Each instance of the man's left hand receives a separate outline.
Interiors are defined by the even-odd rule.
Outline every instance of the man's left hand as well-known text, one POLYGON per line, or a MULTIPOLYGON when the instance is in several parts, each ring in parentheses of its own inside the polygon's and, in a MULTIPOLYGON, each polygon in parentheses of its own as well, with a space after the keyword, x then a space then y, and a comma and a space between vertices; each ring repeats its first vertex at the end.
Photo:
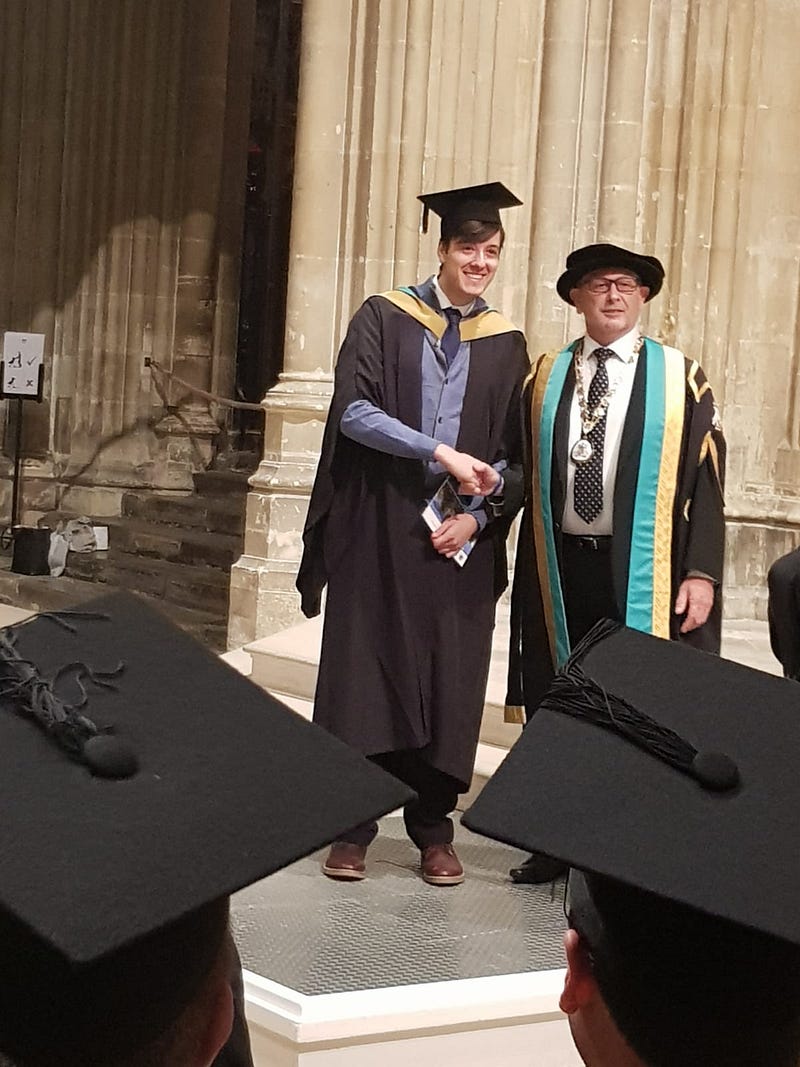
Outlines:
POLYGON ((707 620, 714 602, 714 582, 705 578, 694 577, 684 579, 680 585, 675 604, 675 613, 681 615, 686 614, 680 628, 680 633, 687 633, 702 626, 707 620))
POLYGON ((447 518, 431 536, 431 541, 436 551, 448 558, 452 558, 474 534, 478 528, 478 521, 467 512, 447 518))

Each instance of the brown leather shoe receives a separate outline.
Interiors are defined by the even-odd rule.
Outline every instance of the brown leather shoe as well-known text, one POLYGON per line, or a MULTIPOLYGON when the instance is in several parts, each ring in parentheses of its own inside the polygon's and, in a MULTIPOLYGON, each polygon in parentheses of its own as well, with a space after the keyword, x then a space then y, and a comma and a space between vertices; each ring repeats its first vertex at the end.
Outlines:
POLYGON ((428 846, 421 851, 421 872, 423 880, 429 884, 437 886, 447 886, 461 884, 464 880, 464 871, 452 845, 448 844, 428 846))
POLYGON ((365 859, 368 847, 341 841, 333 844, 322 867, 323 873, 331 878, 341 880, 362 880, 365 876, 365 859))

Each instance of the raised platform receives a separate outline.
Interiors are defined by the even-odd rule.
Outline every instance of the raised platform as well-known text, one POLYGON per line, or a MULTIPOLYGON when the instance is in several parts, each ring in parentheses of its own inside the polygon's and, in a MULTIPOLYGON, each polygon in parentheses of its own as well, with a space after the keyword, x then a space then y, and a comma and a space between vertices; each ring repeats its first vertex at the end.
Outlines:
MULTIPOLYGON (((352 885, 334 883, 320 875, 320 856, 311 857, 236 896, 233 907, 236 932, 247 968, 248 1015, 259 1067, 363 1067, 438 1066, 444 1059, 468 1067, 501 1064, 505 1067, 572 1067, 580 1062, 557 1004, 563 981, 561 941, 564 925, 561 887, 515 887, 506 873, 521 854, 458 829, 457 846, 468 876, 463 886, 440 890, 423 884, 415 871, 416 855, 397 818, 388 818, 369 854, 369 880, 352 885)), ((225 655, 229 660, 300 713, 310 717, 321 641, 321 619, 314 619, 225 655)), ((518 736, 519 727, 503 723, 508 630, 507 616, 500 606, 473 789, 489 776, 518 736)), ((769 648, 766 624, 755 620, 731 621, 724 626, 723 655, 776 675, 781 671, 769 648)))
POLYGON ((298 1064, 399 1067, 413 1061, 420 1067, 447 1059, 465 1067, 491 1064, 561 1067, 579 1063, 557 1005, 563 981, 561 942, 564 927, 563 887, 518 887, 508 881, 507 869, 523 857, 520 853, 457 828, 456 845, 469 876, 463 885, 449 888, 428 887, 417 875, 417 852, 406 838, 400 817, 388 817, 369 853, 368 879, 359 883, 336 883, 320 874, 321 852, 235 895, 232 905, 234 928, 246 969, 246 990, 253 1048, 260 1066, 293 1067, 298 1064))

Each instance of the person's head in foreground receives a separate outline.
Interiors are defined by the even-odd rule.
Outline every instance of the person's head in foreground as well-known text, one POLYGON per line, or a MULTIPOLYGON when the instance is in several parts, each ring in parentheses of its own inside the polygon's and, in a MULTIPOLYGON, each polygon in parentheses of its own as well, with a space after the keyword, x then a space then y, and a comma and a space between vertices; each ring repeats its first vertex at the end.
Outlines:
POLYGON ((229 1036, 233 1017, 228 899, 230 894, 330 842, 347 827, 390 810, 409 797, 408 790, 340 743, 286 709, 135 598, 116 594, 87 604, 96 615, 71 617, 69 630, 44 616, 0 632, 0 736, 2 743, 0 846, 0 1064, 24 1067, 208 1067, 229 1036))
POLYGON ((796 945, 627 886, 615 880, 572 870, 568 884, 568 931, 565 937, 567 971, 560 1006, 567 1015, 575 1043, 585 1064, 620 1067, 710 1067, 723 1064, 727 1067, 796 1067, 800 1059, 800 950, 796 945))
POLYGON ((571 252, 567 258, 565 270, 557 281, 557 290, 562 299, 573 306, 585 318, 586 334, 601 345, 610 345, 636 327, 644 305, 660 292, 664 278, 664 268, 657 258, 637 253, 613 244, 603 243, 583 247, 571 252))
POLYGON ((560 1001, 582 1060, 590 1067, 796 1067, 800 1058, 800 869, 794 847, 799 786, 792 762, 800 737, 796 684, 610 623, 601 623, 578 648, 515 747, 463 820, 471 829, 514 845, 556 856, 572 865, 567 885, 566 978, 560 1001))
POLYGON ((423 203, 423 231, 427 230, 428 211, 432 211, 441 217, 440 239, 438 247, 439 269, 438 282, 448 299, 457 307, 468 304, 483 294, 496 274, 505 237, 500 215, 501 209, 519 205, 521 201, 500 182, 422 195, 417 198, 423 203))

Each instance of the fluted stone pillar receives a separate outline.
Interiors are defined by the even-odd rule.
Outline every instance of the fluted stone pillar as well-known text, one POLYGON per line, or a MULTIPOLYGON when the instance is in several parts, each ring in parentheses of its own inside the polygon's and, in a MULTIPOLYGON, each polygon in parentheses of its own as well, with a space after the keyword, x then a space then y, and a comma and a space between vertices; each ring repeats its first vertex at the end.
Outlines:
MULTIPOLYGON (((766 4, 765 17, 752 20, 752 43, 747 64, 747 108, 738 160, 742 176, 737 205, 737 239, 731 266, 733 291, 728 317, 724 418, 731 445, 728 494, 729 535, 728 552, 731 586, 741 610, 764 607, 763 572, 774 558, 800 543, 800 411, 798 353, 800 346, 800 158, 789 149, 790 131, 797 129, 800 74, 796 60, 798 45, 797 11, 792 4, 766 4)), ((736 4, 736 13, 745 26, 749 20, 746 4, 736 4)))
POLYGON ((340 246, 346 141, 350 20, 354 17, 353 4, 339 3, 341 23, 332 35, 324 4, 306 4, 304 9, 300 81, 301 107, 298 118, 284 372, 263 402, 266 411, 264 457, 251 481, 252 490, 248 496, 244 553, 232 570, 229 645, 236 646, 289 624, 297 617, 297 598, 293 590, 299 555, 299 541, 332 387, 331 358, 339 316, 340 246))
MULTIPOLYGON (((102 515, 117 514, 121 494, 129 487, 191 488, 191 472, 208 464, 219 416, 185 392, 165 386, 147 366, 148 357, 204 389, 229 392, 235 358, 236 316, 249 105, 254 0, 33 0, 5 4, 0 11, 0 69, 4 83, 0 112, 0 330, 34 331, 46 334, 45 402, 25 406, 24 512, 35 514, 56 507, 102 515), (165 403, 172 414, 162 421, 165 403)), ((0 461, 0 494, 9 463, 0 461)))
MULTIPOLYGON (((518 188, 524 173, 528 136, 510 136, 515 124, 525 130, 535 70, 529 59, 517 65, 514 58, 528 49, 535 53, 535 19, 520 5, 490 5, 503 44, 483 32, 486 4, 473 0, 455 3, 450 0, 305 0, 304 7, 284 373, 265 399, 266 431, 264 458, 250 484, 244 553, 232 572, 229 643, 235 647, 297 621, 300 601, 293 587, 301 552, 301 535, 332 386, 334 358, 349 319, 366 295, 427 276, 435 269, 437 234, 420 234, 418 192, 499 178, 518 188), (481 123, 472 124, 473 99, 480 97, 481 123), (507 109, 502 125, 488 120, 499 107, 507 109), (492 160, 500 143, 506 158, 492 160), (498 47, 508 61, 497 65, 498 47), (466 136, 455 136, 460 123, 466 136)), ((527 259, 525 235, 530 215, 526 206, 510 224, 503 283, 496 283, 495 298, 513 296, 519 318, 524 308, 524 289, 507 281, 525 274, 527 259)))
POLYGON ((230 623, 232 643, 262 636, 299 617, 292 585, 300 553, 300 533, 330 386, 332 361, 347 321, 365 295, 428 274, 435 263, 435 234, 419 237, 416 192, 499 179, 521 196, 526 206, 507 213, 508 242, 489 299, 525 328, 533 354, 560 344, 579 329, 579 320, 558 298, 554 285, 569 249, 595 241, 612 241, 658 255, 668 271, 663 292, 646 308, 645 328, 703 363, 715 391, 730 442, 728 608, 739 616, 764 611, 763 579, 770 560, 800 539, 800 168, 794 137, 800 115, 800 21, 790 0, 473 0, 305 0, 303 50, 285 374, 267 398, 267 445, 249 502, 245 555, 235 571, 230 623))
MULTIPOLYGON (((235 235, 232 249, 221 226, 224 202, 231 197, 239 205, 238 227, 241 232, 244 153, 250 99, 241 101, 236 150, 239 157, 238 172, 232 174, 242 190, 238 192, 231 181, 226 189, 223 183, 228 153, 229 65, 236 38, 237 26, 230 0, 193 0, 183 35, 181 62, 184 73, 181 89, 180 181, 182 210, 179 235, 172 370, 177 376, 209 393, 215 384, 215 358, 220 322, 224 323, 225 342, 232 348, 235 342, 235 315, 225 314, 226 302, 236 304, 237 271, 233 272, 231 290, 219 294, 220 250, 238 253, 239 234, 235 235)), ((177 484, 185 482, 193 470, 210 465, 213 441, 219 430, 218 420, 205 397, 173 385, 170 389, 172 400, 180 400, 180 411, 166 415, 155 429, 165 440, 168 471, 177 484)), ((230 384, 234 375, 227 373, 223 379, 230 384)))

